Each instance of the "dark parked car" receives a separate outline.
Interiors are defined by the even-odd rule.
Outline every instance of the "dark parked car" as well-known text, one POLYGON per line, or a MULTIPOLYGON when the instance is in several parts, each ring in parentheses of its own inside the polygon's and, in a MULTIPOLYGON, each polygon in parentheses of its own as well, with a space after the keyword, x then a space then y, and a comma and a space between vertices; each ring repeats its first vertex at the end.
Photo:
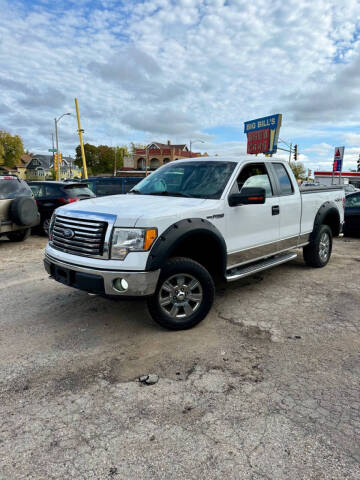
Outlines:
POLYGON ((41 219, 40 222, 40 227, 45 234, 48 234, 49 224, 53 211, 58 207, 63 205, 82 200, 92 198, 96 196, 88 187, 87 185, 79 182, 72 182, 38 181, 29 181, 28 183, 34 195, 37 204, 41 219))
POLYGON ((98 196, 107 196, 112 195, 123 194, 127 193, 138 183, 144 178, 142 177, 91 177, 86 180, 82 180, 82 182, 87 183, 90 189, 98 196))
POLYGON ((345 209, 345 223, 343 231, 345 235, 360 235, 360 192, 356 192, 346 196, 345 209))

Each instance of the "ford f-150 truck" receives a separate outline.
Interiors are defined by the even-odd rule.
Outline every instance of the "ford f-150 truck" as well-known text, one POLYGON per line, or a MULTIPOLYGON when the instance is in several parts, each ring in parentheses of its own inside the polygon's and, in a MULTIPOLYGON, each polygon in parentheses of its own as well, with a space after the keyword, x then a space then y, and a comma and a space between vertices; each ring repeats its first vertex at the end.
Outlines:
POLYGON ((311 267, 324 267, 330 259, 333 238, 341 232, 344 216, 344 192, 342 187, 305 187, 300 190, 288 164, 275 158, 254 159, 251 155, 239 158, 197 158, 176 161, 163 166, 144 179, 127 194, 91 199, 58 208, 51 219, 49 240, 45 254, 45 268, 52 278, 64 284, 92 293, 126 298, 146 296, 150 313, 154 320, 166 328, 181 329, 193 327, 207 315, 213 303, 216 282, 222 279, 230 282, 294 259, 298 254, 293 250, 302 247, 305 262, 311 267))

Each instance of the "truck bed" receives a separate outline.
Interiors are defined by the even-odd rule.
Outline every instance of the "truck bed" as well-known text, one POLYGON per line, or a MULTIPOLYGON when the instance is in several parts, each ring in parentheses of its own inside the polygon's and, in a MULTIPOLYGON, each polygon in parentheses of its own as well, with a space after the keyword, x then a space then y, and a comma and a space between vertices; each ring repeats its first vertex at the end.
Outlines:
POLYGON ((330 185, 328 186, 324 185, 320 185, 318 186, 300 186, 299 189, 301 194, 314 193, 328 191, 344 190, 342 185, 330 185))

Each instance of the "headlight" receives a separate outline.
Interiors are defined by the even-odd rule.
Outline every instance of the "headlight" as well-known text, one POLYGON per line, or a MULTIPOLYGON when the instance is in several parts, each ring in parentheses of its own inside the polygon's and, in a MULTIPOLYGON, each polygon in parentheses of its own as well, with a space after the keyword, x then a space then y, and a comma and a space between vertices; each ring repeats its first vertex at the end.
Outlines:
POLYGON ((130 228, 131 229, 123 228, 114 228, 113 230, 111 246, 111 258, 124 260, 127 255, 130 251, 148 251, 157 237, 157 228, 144 229, 130 228))

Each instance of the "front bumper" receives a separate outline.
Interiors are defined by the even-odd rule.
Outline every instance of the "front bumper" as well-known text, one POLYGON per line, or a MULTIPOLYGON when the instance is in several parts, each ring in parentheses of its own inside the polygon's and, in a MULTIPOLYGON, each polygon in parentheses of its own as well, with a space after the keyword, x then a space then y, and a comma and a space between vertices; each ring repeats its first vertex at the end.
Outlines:
POLYGON ((112 296, 127 297, 147 296, 152 295, 155 291, 158 280, 160 274, 160 270, 150 271, 130 271, 106 270, 79 266, 69 263, 60 261, 45 253, 44 263, 45 269, 50 276, 61 283, 76 288, 92 293, 101 294, 112 296), (114 287, 114 280, 120 278, 126 280, 128 287, 126 290, 120 291, 114 287))

